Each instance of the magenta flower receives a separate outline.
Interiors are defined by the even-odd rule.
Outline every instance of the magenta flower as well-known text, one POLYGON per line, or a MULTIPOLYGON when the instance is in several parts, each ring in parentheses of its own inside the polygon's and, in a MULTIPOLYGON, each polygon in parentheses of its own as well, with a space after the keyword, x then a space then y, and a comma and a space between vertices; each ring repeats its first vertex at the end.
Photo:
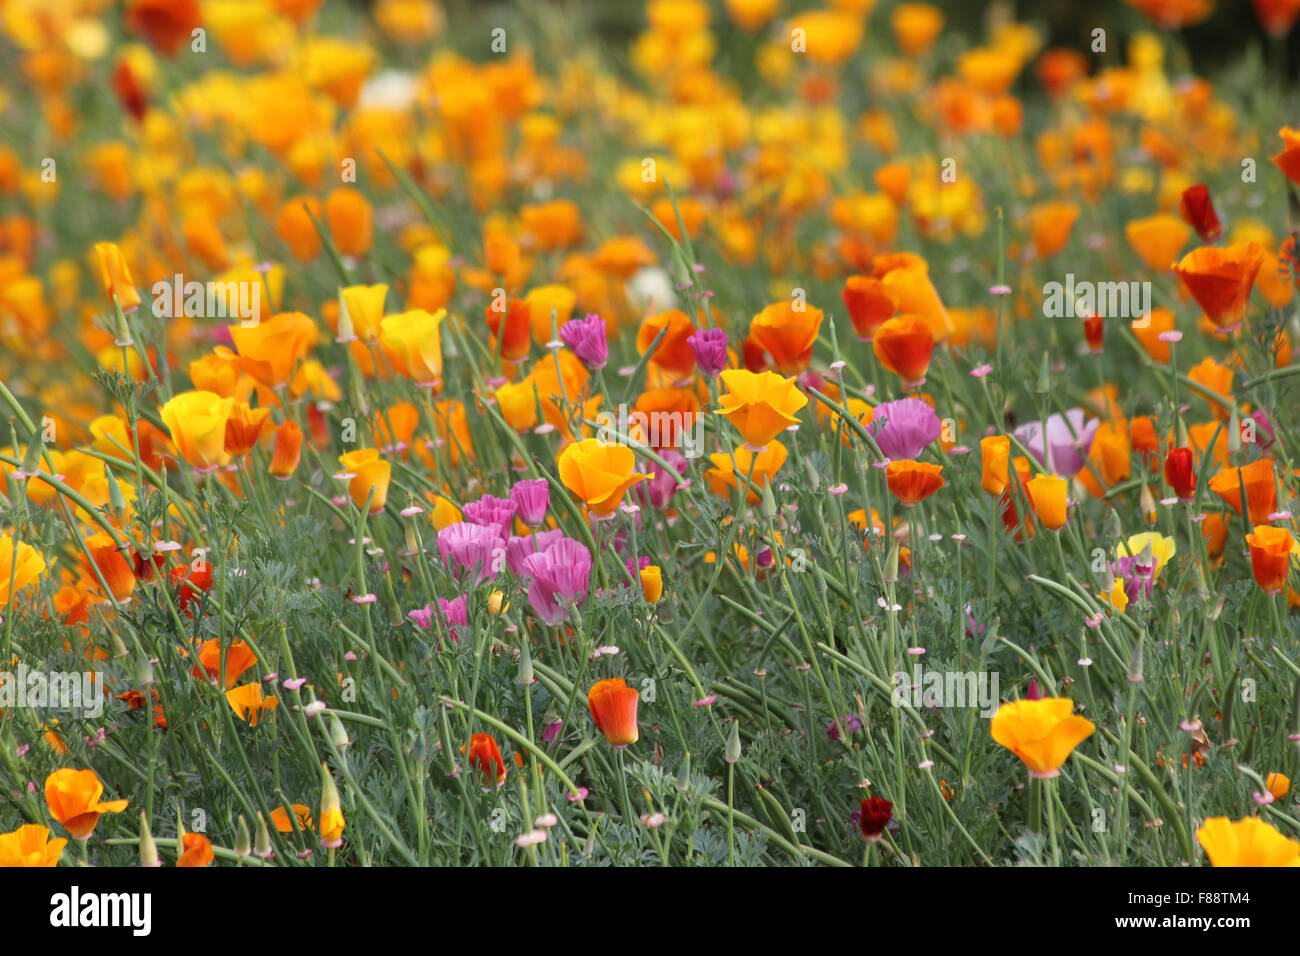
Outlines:
POLYGON ((938 416, 926 402, 915 398, 904 398, 876 406, 869 428, 882 453, 890 460, 910 460, 918 458, 922 451, 940 436, 941 428, 938 416))
POLYGON ((726 366, 728 337, 725 329, 715 328, 701 329, 689 336, 686 341, 694 354, 700 372, 707 378, 716 378, 726 366))
POLYGON ((532 528, 538 528, 545 519, 549 508, 549 483, 544 479, 524 479, 515 483, 510 492, 510 500, 515 504, 517 516, 526 525, 532 528))
POLYGON ((598 314, 590 314, 582 319, 571 319, 558 329, 560 338, 587 367, 593 371, 603 368, 608 358, 608 348, 605 322, 598 314))
POLYGON ((844 714, 838 722, 832 721, 827 725, 826 733, 829 739, 836 741, 841 740, 839 724, 842 724, 846 733, 851 736, 858 732, 863 726, 862 721, 855 714, 844 714))
POLYGON ((526 594, 534 611, 547 626, 557 626, 569 617, 569 607, 581 605, 586 599, 592 563, 592 556, 585 546, 569 538, 561 538, 542 551, 528 556, 523 563, 525 573, 532 578, 526 594))
POLYGON ((438 534, 437 541, 440 556, 451 572, 459 579, 467 574, 473 578, 473 583, 480 584, 494 577, 504 564, 505 549, 496 527, 461 522, 445 526, 438 534))
MULTIPOLYGON (((1070 408, 1065 416, 1056 413, 1047 419, 1047 443, 1051 456, 1050 470, 1067 479, 1075 476, 1084 466, 1100 421, 1096 419, 1085 420, 1085 413, 1080 408, 1070 408)), ((1018 427, 1014 431, 1015 437, 1027 447, 1040 464, 1049 467, 1044 452, 1043 428, 1041 421, 1032 421, 1018 427)))
POLYGON ((518 507, 512 499, 501 499, 488 494, 475 501, 467 502, 462 510, 465 521, 472 524, 496 529, 500 537, 504 539, 510 534, 512 522, 518 507))
MULTIPOLYGON (((631 490, 632 496, 643 506, 648 505, 660 510, 666 509, 674 495, 680 487, 668 471, 657 466, 653 475, 649 479, 637 483, 631 490)), ((672 449, 665 449, 659 453, 676 471, 678 475, 684 477, 688 469, 688 460, 677 451, 672 449)))
POLYGON ((525 570, 524 561, 530 555, 544 551, 552 544, 564 537, 564 532, 558 528, 530 535, 510 537, 506 543, 506 565, 516 577, 526 578, 530 576, 525 570))
MULTIPOLYGON (((447 628, 451 638, 459 642, 468 628, 468 610, 465 596, 459 596, 451 600, 437 598, 439 619, 447 628)), ((406 617, 423 630, 433 630, 433 610, 429 604, 423 608, 410 611, 406 617)))

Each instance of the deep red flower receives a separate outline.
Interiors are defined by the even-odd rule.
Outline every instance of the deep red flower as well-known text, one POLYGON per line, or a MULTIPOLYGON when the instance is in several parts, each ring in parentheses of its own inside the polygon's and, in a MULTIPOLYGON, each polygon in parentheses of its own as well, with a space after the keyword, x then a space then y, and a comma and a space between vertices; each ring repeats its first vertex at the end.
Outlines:
POLYGON ((178 608, 188 616, 193 617, 190 606, 200 598, 202 594, 210 589, 213 583, 211 565, 204 560, 197 569, 192 564, 175 567, 169 573, 169 583, 176 591, 175 598, 178 608))
POLYGON ((862 835, 869 841, 874 842, 881 838, 885 829, 892 817, 892 803, 877 796, 862 800, 859 824, 862 835))
POLYGON ((1197 483, 1194 452, 1188 447, 1179 447, 1170 450, 1165 460, 1164 473, 1166 480, 1173 489, 1180 500, 1189 501, 1193 499, 1197 483))
POLYGON ((136 122, 140 122, 144 117, 148 108, 147 97, 128 61, 122 60, 117 63, 112 76, 112 87, 125 112, 136 122))
POLYGON ((1193 227, 1203 241, 1214 241, 1222 235, 1222 227, 1205 184, 1196 184, 1183 192, 1179 209, 1182 218, 1187 224, 1193 227))

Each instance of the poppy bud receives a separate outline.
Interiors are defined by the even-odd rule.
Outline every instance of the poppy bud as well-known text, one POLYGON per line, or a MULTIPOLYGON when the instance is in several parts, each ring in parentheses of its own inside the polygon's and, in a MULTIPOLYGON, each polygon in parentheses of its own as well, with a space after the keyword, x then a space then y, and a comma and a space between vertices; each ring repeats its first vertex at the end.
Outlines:
POLYGON ((158 854, 156 845, 150 830, 145 812, 141 811, 141 820, 139 842, 139 849, 142 866, 150 868, 161 866, 161 861, 158 854))
POLYGON ((32 438, 27 447, 23 460, 22 471, 29 476, 34 475, 38 473, 44 452, 44 442, 40 433, 34 433, 32 438))
POLYGON ((526 639, 520 643, 520 658, 516 683, 525 686, 530 685, 535 682, 535 677, 531 657, 529 643, 526 639))
POLYGON ((895 539, 892 544, 885 563, 883 579, 885 583, 894 583, 898 581, 899 577, 899 571, 900 547, 899 542, 895 539))
POLYGON ((268 828, 264 817, 259 812, 257 832, 253 850, 254 855, 262 859, 268 859, 274 855, 274 851, 271 845, 268 828))
POLYGON ((328 729, 331 743, 336 749, 343 751, 351 742, 339 718, 334 714, 330 714, 328 729))
POLYGON ((240 813, 237 823, 237 830, 234 848, 235 853, 242 858, 248 856, 251 851, 251 839, 248 827, 244 816, 240 813))
POLYGON ((733 719, 725 747, 724 756, 725 761, 730 764, 736 763, 739 759, 741 755, 741 744, 739 730, 739 721, 733 719))
POLYGON ((121 515, 125 513, 126 509, 126 504, 124 496, 120 487, 110 467, 106 463, 105 468, 105 475, 109 493, 110 502, 115 514, 121 515))
POLYGON ((1127 679, 1132 683, 1139 683, 1143 681, 1144 658, 1142 642, 1140 638, 1135 645, 1132 653, 1130 656, 1127 669, 1127 679))
POLYGON ((342 844, 342 835, 345 824, 338 791, 326 764, 322 761, 322 791, 318 824, 321 844, 325 848, 335 849, 342 844))

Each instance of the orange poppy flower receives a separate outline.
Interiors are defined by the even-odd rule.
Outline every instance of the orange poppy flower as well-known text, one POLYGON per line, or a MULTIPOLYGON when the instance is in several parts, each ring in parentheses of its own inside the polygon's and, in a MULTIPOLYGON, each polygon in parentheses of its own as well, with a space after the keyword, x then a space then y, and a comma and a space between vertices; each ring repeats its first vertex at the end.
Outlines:
MULTIPOLYGON (((1235 370, 1208 357, 1197 365, 1188 370, 1188 379, 1219 395, 1230 397, 1235 370)), ((1227 421, 1230 416, 1229 408, 1220 403, 1207 398, 1212 412, 1216 419, 1227 421)))
POLYGON ((714 467, 706 471, 705 476, 712 494, 722 497, 729 497, 732 491, 747 479, 746 490, 746 500, 751 505, 759 504, 760 498, 757 489, 763 489, 788 458, 788 449, 780 442, 772 438, 761 451, 756 453, 746 445, 739 446, 730 454, 723 452, 710 454, 709 458, 714 467))
POLYGON ((945 484, 941 465, 919 462, 907 459, 891 461, 886 470, 886 482, 890 490, 898 499, 903 506, 911 506, 931 496, 945 484))
POLYGON ((897 300, 879 279, 863 276, 850 276, 846 281, 841 295, 849 314, 855 332, 861 341, 870 342, 879 327, 897 311, 897 300))
POLYGON ((1273 38, 1284 38, 1291 30, 1300 12, 1300 0, 1252 0, 1253 9, 1260 26, 1273 38))
POLYGON ((209 839, 201 833, 182 833, 181 842, 182 851, 176 862, 176 867, 205 867, 212 863, 215 858, 213 847, 209 839))
POLYGON ((1036 257, 1040 260, 1049 258, 1064 249, 1080 212, 1079 206, 1075 203, 1066 201, 1047 201, 1031 207, 1027 216, 1028 224, 1036 257))
POLYGON ((128 32, 143 35, 154 49, 167 56, 173 56, 191 39, 192 33, 202 22, 201 11, 198 0, 128 0, 124 21, 128 32))
POLYGON ((365 508, 367 499, 370 498, 370 514, 376 514, 384 510, 391 478, 392 464, 381 458, 377 449, 360 449, 338 457, 349 482, 348 492, 357 508, 365 508))
POLYGON ((994 435, 981 438, 981 450, 982 462, 981 485, 985 492, 992 495, 1000 495, 1005 491, 1009 481, 1009 468, 1010 438, 1004 435, 994 435))
MULTIPOLYGON (((277 831, 284 833, 290 833, 294 831, 293 821, 285 807, 281 806, 271 811, 271 821, 277 831)), ((294 803, 292 807, 293 812, 297 819, 300 829, 304 830, 315 829, 309 806, 294 803)))
MULTIPOLYGON (((340 296, 347 311, 348 319, 352 327, 352 334, 365 343, 377 342, 383 317, 385 301, 389 287, 385 283, 374 285, 357 285, 345 287, 340 290, 340 296)), ((343 329, 338 334, 343 338, 343 329)))
POLYGON ((924 384, 934 348, 935 338, 930 326, 918 316, 911 314, 903 314, 887 320, 877 330, 872 343, 875 356, 887 370, 899 375, 904 388, 914 388, 924 384))
POLYGON ((314 321, 301 312, 281 312, 251 327, 240 324, 229 327, 231 338, 239 355, 240 367, 262 385, 271 389, 278 389, 288 384, 296 365, 317 342, 318 330, 314 321))
POLYGON ((1258 525, 1245 537, 1249 547, 1253 575, 1259 587, 1267 594, 1278 594, 1285 586, 1292 554, 1296 542, 1288 530, 1267 525, 1258 525))
POLYGON ((269 473, 282 481, 292 476, 296 470, 300 460, 303 441, 303 434, 300 427, 292 421, 287 421, 276 427, 274 435, 272 459, 268 469, 269 473))
POLYGON ((1242 515, 1243 488, 1249 521, 1253 524, 1265 524, 1276 510, 1277 494, 1274 476, 1274 462, 1269 459, 1259 459, 1244 466, 1226 468, 1216 473, 1210 480, 1210 489, 1220 496, 1236 514, 1242 515))
POLYGON ((585 503, 593 515, 601 518, 611 516, 622 501, 627 490, 636 483, 652 476, 635 472, 635 456, 631 448, 621 445, 611 445, 595 437, 571 443, 560 455, 557 462, 560 479, 569 490, 585 503))
POLYGON ((1191 235, 1191 230, 1178 218, 1169 214, 1158 214, 1147 218, 1130 221, 1125 228, 1125 234, 1130 244, 1150 270, 1162 272, 1168 270, 1191 235))
POLYGON ((0 868, 17 867, 55 867, 67 842, 64 838, 50 839, 50 829, 38 824, 26 824, 8 833, 0 834, 0 868))
POLYGON ((644 355, 662 331, 666 331, 649 360, 650 364, 660 369, 670 381, 680 381, 689 377, 695 368, 695 356, 687 340, 697 329, 688 315, 676 308, 647 318, 640 325, 637 335, 637 351, 644 355))
POLYGON ((101 801, 104 788, 96 773, 91 769, 78 770, 65 768, 54 771, 45 780, 44 793, 48 809, 52 817, 64 826, 68 833, 77 840, 87 840, 93 832, 100 815, 106 812, 119 813, 128 806, 128 800, 101 801))
POLYGON ((321 240, 316 224, 321 221, 322 210, 320 201, 314 197, 300 196, 286 201, 280 211, 275 224, 276 234, 286 243, 293 258, 300 262, 310 262, 318 256, 321 250, 321 240))
POLYGON ((914 57, 922 55, 932 47, 943 27, 945 21, 943 13, 936 7, 930 4, 918 2, 905 2, 895 8, 891 15, 891 25, 896 42, 901 52, 908 56, 914 57))
POLYGON ((342 256, 363 257, 370 251, 373 240, 373 211, 371 205, 361 193, 355 189, 340 187, 330 192, 324 205, 325 219, 336 249, 342 256))
POLYGON ((233 458, 240 458, 249 454, 258 443, 270 416, 270 408, 253 409, 243 402, 234 405, 226 422, 224 445, 225 451, 233 458))
POLYGON ((1300 132, 1288 126, 1279 130, 1279 135, 1282 139, 1284 145, 1282 151, 1271 157, 1271 161, 1280 169, 1289 180, 1300 186, 1300 132))
POLYGON ((1225 248, 1205 246, 1192 250, 1174 266, 1174 270, 1210 320, 1217 328, 1227 331, 1235 330, 1240 324, 1257 274, 1264 260, 1264 251, 1256 242, 1243 242, 1225 248))
POLYGON ((1084 717, 1072 714, 1073 702, 1066 698, 1042 698, 1037 700, 1025 699, 1001 705, 991 722, 991 735, 996 742, 1011 751, 1025 763, 1033 777, 1050 778, 1059 775, 1059 769, 1077 746, 1095 731, 1095 725, 1084 717))
POLYGON ((723 370, 719 377, 727 391, 720 396, 720 412, 740 433, 749 449, 760 451, 779 434, 799 422, 795 414, 807 404, 808 399, 797 387, 795 380, 770 371, 755 373, 745 369, 723 370))
POLYGON ((119 602, 130 597, 136 586, 137 580, 130 561, 125 557, 113 537, 103 531, 85 538, 85 544, 89 559, 83 554, 81 561, 84 571, 91 580, 98 583, 101 575, 112 594, 119 602))
POLYGON ((608 742, 616 747, 620 747, 637 742, 639 735, 637 720, 638 690, 628 686, 624 679, 614 678, 598 681, 592 686, 588 695, 589 710, 598 730, 605 736, 608 742))
POLYGON ((480 771, 485 785, 502 784, 506 778, 506 768, 496 741, 491 735, 484 733, 476 733, 471 736, 468 752, 469 765, 480 771))
POLYGON ((749 330, 749 338, 771 356, 776 367, 783 375, 798 375, 808 368, 823 319, 823 311, 807 303, 797 303, 803 308, 796 308, 796 304, 785 300, 769 305, 755 316, 749 330))
POLYGON ((1171 310, 1161 307, 1155 307, 1147 315, 1132 320, 1130 326, 1136 338, 1153 360, 1161 364, 1169 364, 1171 357, 1171 344, 1160 338, 1161 334, 1175 330, 1175 317, 1171 310))
POLYGON ((1039 474, 1030 479, 1026 484, 1026 491, 1030 499, 1032 507, 1044 526, 1051 530, 1058 530, 1066 524, 1068 513, 1067 492, 1069 483, 1061 476, 1039 474))
POLYGON ((231 708, 240 719, 245 721, 251 726, 255 726, 265 713, 269 713, 277 707, 279 702, 277 697, 265 697, 260 683, 251 683, 236 687, 226 692, 226 698, 231 708))
POLYGON ((441 384, 442 368, 441 325, 447 314, 442 308, 433 314, 418 308, 386 317, 380 323, 379 344, 385 356, 397 374, 425 387, 436 387, 441 384))
POLYGON ((1222 514, 1210 512, 1201 524, 1201 532, 1206 547, 1207 555, 1212 559, 1216 560, 1222 556, 1227 538, 1227 525, 1222 514))
POLYGON ((494 298, 486 310, 486 322, 491 333, 490 346, 495 353, 498 349, 501 357, 507 361, 516 362, 528 356, 532 339, 531 318, 532 308, 525 299, 513 299, 508 302, 494 298), (498 338, 501 334, 503 308, 505 312, 504 323, 505 327, 504 340, 498 346, 498 338))
POLYGON ((94 248, 99 270, 101 284, 110 300, 115 300, 123 312, 128 312, 140 306, 141 299, 119 247, 113 243, 102 242, 96 244, 94 248))
MULTIPOLYGON (((257 663, 257 656, 243 640, 233 640, 226 649, 226 664, 225 677, 222 685, 225 690, 234 687, 242 675, 257 663)), ((199 665, 194 668, 195 677, 200 676, 205 671, 209 679, 215 681, 220 670, 222 640, 218 638, 212 638, 202 643, 198 655, 199 665)))
POLYGON ((946 341, 956 331, 953 322, 930 279, 928 264, 919 256, 907 253, 897 253, 892 255, 875 257, 871 276, 881 281, 887 294, 895 299, 898 313, 915 315, 923 320, 930 329, 936 342, 946 341))

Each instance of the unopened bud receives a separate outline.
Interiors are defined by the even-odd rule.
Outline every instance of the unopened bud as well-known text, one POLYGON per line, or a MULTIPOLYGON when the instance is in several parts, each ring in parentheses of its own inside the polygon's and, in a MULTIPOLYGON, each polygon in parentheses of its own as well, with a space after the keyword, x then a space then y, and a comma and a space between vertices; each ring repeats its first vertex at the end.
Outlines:
POLYGON ((805 474, 810 490, 815 492, 819 489, 820 481, 820 474, 810 459, 804 458, 804 464, 805 474))
POLYGON ((898 541, 894 540, 888 553, 884 569, 884 582, 889 583, 896 583, 899 579, 900 546, 898 541))
POLYGON ((253 852, 257 856, 262 859, 268 859, 274 855, 274 850, 272 846, 265 819, 259 812, 257 832, 253 852))
POLYGON ((39 471, 44 451, 44 443, 40 432, 34 432, 32 438, 27 446, 23 460, 22 471, 28 475, 34 475, 39 471))
POLYGON ((1127 679, 1132 683, 1139 683, 1143 681, 1143 669, 1144 665, 1143 646, 1142 640, 1140 636, 1129 659, 1127 670, 1127 679))
POLYGON ((528 686, 535 682, 535 679, 529 646, 529 641, 525 640, 520 643, 520 654, 517 681, 520 685, 528 686))
POLYGON ((348 310, 345 298, 340 288, 338 299, 339 308, 338 319, 338 341, 343 342, 349 342, 355 338, 355 329, 348 310))
POLYGON ((115 513, 120 515, 125 513, 126 509, 126 502, 120 486, 110 467, 106 463, 105 468, 105 475, 109 493, 110 503, 115 513))
POLYGON ((725 748, 724 758, 727 763, 733 764, 739 760, 741 755, 741 743, 739 729, 739 721, 733 719, 725 748))
POLYGON ((153 665, 151 659, 146 656, 142 656, 137 664, 137 681, 140 685, 145 686, 152 684, 155 679, 153 665))
POLYGON ((675 785, 679 792, 685 793, 689 790, 690 782, 690 756, 688 752, 683 758, 681 762, 676 776, 675 785))
POLYGON ((115 345, 121 348, 127 348, 134 345, 134 341, 127 318, 114 297, 115 319, 114 327, 115 345))
POLYGON ((240 813, 237 823, 237 829, 234 850, 237 855, 242 858, 248 856, 251 851, 251 839, 248 827, 244 816, 240 813))
POLYGON ((161 866, 161 861, 158 854, 157 847, 151 834, 146 815, 142 809, 140 816, 139 852, 142 866, 152 868, 161 866))
POLYGON ((341 721, 335 714, 329 714, 328 728, 331 744, 337 749, 341 751, 347 748, 351 742, 341 721))

